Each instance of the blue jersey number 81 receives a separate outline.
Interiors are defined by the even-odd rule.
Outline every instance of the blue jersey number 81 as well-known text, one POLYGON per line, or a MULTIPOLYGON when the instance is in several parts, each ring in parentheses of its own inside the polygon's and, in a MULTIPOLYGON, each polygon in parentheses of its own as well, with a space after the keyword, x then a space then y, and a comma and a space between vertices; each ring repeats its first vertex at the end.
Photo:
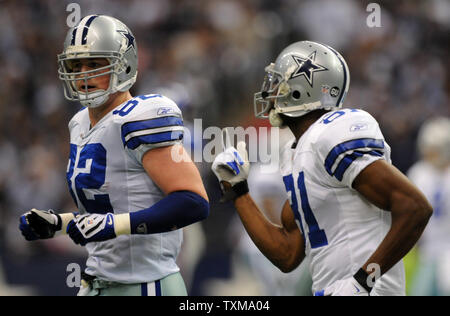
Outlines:
MULTIPOLYGON (((299 193, 300 191, 301 208, 303 212, 304 218, 308 227, 308 235, 311 247, 312 248, 317 248, 328 245, 327 237, 324 230, 320 228, 311 208, 309 202, 305 184, 304 172, 300 172, 297 182, 297 186, 299 193)), ((303 227, 297 201, 294 180, 292 174, 291 175, 285 176, 283 178, 286 189, 291 195, 291 207, 294 213, 295 218, 299 221, 302 232, 304 235, 303 227)))

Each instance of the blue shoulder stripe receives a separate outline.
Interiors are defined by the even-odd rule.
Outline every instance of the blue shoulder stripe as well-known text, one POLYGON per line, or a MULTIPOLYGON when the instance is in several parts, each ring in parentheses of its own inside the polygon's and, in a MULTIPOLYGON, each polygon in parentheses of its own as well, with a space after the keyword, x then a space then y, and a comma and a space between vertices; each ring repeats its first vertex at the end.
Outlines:
MULTIPOLYGON (((365 138, 357 139, 348 141, 337 145, 329 152, 325 161, 325 167, 327 171, 330 175, 333 175, 332 168, 338 156, 345 152, 358 149, 363 149, 367 148, 376 149, 384 149, 384 141, 381 139, 365 138)), ((356 159, 357 157, 353 158, 356 159)))
POLYGON ((348 168, 352 163, 355 160, 360 157, 361 157, 366 154, 379 157, 384 156, 381 152, 374 150, 366 152, 359 151, 355 151, 351 154, 345 156, 339 163, 333 175, 340 181, 342 181, 343 177, 343 175, 348 168))
POLYGON ((177 116, 167 116, 165 117, 155 118, 146 120, 127 122, 123 124, 121 129, 122 139, 125 145, 125 137, 129 134, 136 131, 163 127, 176 126, 183 126, 183 121, 181 117, 177 116))
POLYGON ((125 146, 132 150, 143 144, 155 144, 164 142, 180 140, 183 139, 183 131, 167 131, 169 132, 164 132, 144 135, 140 136, 133 137, 125 143, 125 146))

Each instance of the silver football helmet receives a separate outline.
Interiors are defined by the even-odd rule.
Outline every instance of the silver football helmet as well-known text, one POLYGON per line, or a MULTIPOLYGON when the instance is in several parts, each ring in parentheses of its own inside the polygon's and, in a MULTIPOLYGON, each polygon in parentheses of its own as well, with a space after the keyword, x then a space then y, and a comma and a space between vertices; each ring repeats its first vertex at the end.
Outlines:
POLYGON ((65 39, 63 52, 58 55, 58 71, 59 77, 63 82, 65 98, 72 101, 80 101, 82 105, 89 107, 96 107, 106 102, 110 94, 120 91, 121 92, 129 90, 136 81, 137 73, 137 47, 134 36, 128 27, 120 21, 112 17, 101 15, 89 15, 80 20, 78 24, 69 30, 65 39), (73 61, 86 58, 105 58, 109 61, 109 65, 89 71, 76 71, 73 67, 73 61), (88 80, 100 76, 106 75, 110 74, 110 82, 107 90, 102 90, 88 91, 88 80), (83 79, 85 89, 77 89, 76 82, 83 79), (105 71, 100 74, 99 71, 105 71))
POLYGON ((277 114, 283 114, 290 117, 299 117, 311 111, 318 109, 334 109, 341 108, 349 87, 350 76, 347 64, 341 55, 329 46, 311 41, 302 41, 291 44, 280 53, 275 62, 265 68, 266 74, 261 91, 254 94, 254 104, 255 116, 261 118, 270 118, 272 125, 277 125, 272 122, 274 116, 279 118, 277 114))

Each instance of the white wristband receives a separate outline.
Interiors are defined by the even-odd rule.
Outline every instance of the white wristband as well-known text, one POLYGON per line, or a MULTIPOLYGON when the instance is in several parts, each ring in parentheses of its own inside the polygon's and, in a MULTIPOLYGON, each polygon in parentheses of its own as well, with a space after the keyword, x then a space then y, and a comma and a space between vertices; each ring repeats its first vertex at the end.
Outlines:
POLYGON ((131 234, 131 229, 130 218, 129 213, 123 213, 125 214, 120 214, 114 215, 114 228, 116 236, 123 235, 127 235, 131 234))
POLYGON ((75 217, 73 213, 63 213, 61 214, 57 214, 60 216, 61 220, 61 230, 56 233, 58 234, 66 234, 67 226, 71 220, 73 220, 75 217))

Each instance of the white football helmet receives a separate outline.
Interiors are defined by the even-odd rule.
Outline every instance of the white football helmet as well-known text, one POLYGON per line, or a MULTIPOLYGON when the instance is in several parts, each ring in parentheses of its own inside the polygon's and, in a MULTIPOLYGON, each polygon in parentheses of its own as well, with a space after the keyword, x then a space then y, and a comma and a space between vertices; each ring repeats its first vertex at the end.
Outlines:
POLYGON ((80 101, 82 105, 89 107, 96 107, 106 102, 110 94, 120 91, 123 92, 129 90, 136 80, 137 74, 137 47, 134 36, 128 27, 120 21, 112 17, 101 15, 90 15, 85 17, 74 27, 69 30, 65 39, 63 52, 58 55, 58 62, 59 66, 58 71, 59 77, 63 82, 65 98, 72 101, 80 101), (105 58, 110 62, 107 66, 88 71, 78 72, 74 72, 72 66, 73 60, 85 59, 83 58, 105 58), (107 90, 97 90, 89 92, 87 81, 92 78, 105 75, 110 74, 110 83, 107 90), (76 84, 79 80, 84 80, 85 91, 81 91, 77 89, 76 84), (107 70, 105 73, 95 74, 95 73, 102 70, 107 70))
POLYGON ((275 62, 265 68, 266 74, 261 91, 254 94, 254 104, 255 116, 261 118, 270 118, 271 120, 281 114, 291 117, 299 117, 311 111, 318 109, 327 109, 331 110, 341 108, 349 87, 350 76, 347 64, 341 55, 329 46, 311 41, 302 41, 291 44, 280 53, 275 62))

